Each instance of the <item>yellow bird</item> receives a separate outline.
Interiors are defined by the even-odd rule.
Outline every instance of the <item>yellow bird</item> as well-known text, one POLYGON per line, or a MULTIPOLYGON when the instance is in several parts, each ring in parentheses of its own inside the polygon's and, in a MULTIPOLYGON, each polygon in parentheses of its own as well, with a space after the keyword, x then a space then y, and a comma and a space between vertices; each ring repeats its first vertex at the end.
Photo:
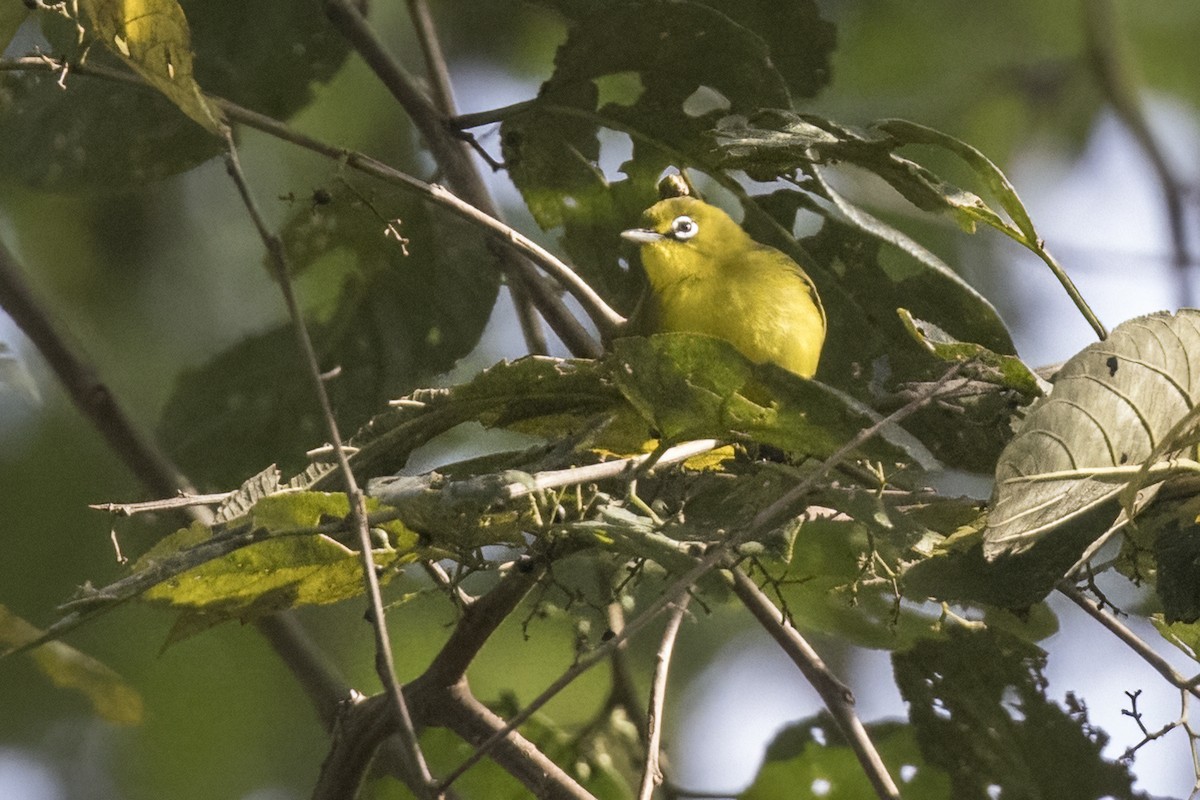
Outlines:
POLYGON ((623 231, 622 238, 639 243, 641 259, 649 281, 649 291, 633 316, 631 327, 636 333, 689 332, 705 334, 724 339, 755 363, 771 362, 807 378, 816 372, 826 332, 825 314, 813 282, 794 260, 775 248, 754 241, 725 211, 693 197, 683 196, 662 200, 644 212, 645 227, 623 231))

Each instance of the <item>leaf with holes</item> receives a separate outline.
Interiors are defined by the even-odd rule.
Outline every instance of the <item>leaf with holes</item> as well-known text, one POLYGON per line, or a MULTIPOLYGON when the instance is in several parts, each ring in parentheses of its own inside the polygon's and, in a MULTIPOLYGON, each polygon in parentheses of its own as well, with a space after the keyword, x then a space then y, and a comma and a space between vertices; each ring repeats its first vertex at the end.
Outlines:
POLYGON ((214 135, 222 136, 223 125, 219 112, 204 96, 193 75, 193 57, 190 32, 185 14, 176 0, 83 0, 82 5, 90 31, 149 83, 164 94, 185 114, 214 135))
POLYGON ((1117 327, 1106 341, 1091 345, 1069 360, 1058 374, 1051 394, 1032 408, 1014 439, 1002 453, 996 469, 996 485, 983 547, 988 558, 1024 552, 1052 531, 1105 502, 1114 499, 1132 483, 1153 487, 1169 476, 1178 459, 1194 450, 1194 410, 1200 390, 1200 368, 1191 362, 1200 349, 1200 312, 1186 309, 1174 315, 1162 312, 1130 320, 1117 327))

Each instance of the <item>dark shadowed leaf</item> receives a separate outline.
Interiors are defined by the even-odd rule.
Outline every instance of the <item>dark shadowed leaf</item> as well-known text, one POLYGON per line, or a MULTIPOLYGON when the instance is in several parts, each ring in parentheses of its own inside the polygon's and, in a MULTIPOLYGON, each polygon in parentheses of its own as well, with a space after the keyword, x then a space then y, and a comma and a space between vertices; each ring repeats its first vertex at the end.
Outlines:
MULTIPOLYGON (((369 201, 345 187, 331 190, 329 202, 317 206, 298 201, 282 236, 294 268, 307 280, 299 288, 313 285, 325 307, 309 328, 323 370, 341 369, 326 386, 343 432, 355 429, 388 402, 448 369, 475 346, 495 302, 500 278, 483 240, 460 221, 432 215, 423 205, 387 197, 369 201), (320 295, 321 281, 334 287, 333 300, 320 295), (408 239, 404 245, 389 230, 408 239)), ((285 473, 299 471, 304 465, 302 454, 327 439, 289 323, 241 342, 182 378, 161 422, 164 438, 193 472, 220 486, 230 486, 270 462, 278 462, 285 473)))
MULTIPOLYGON (((86 697, 97 716, 115 725, 139 725, 143 718, 143 702, 140 694, 113 670, 90 656, 61 642, 48 642, 28 653, 43 674, 58 687, 78 691, 86 697)), ((44 633, 0 604, 0 653, 23 645, 40 637, 44 633)))
POLYGON ((1105 760, 1101 752, 1109 737, 1087 721, 1087 709, 1081 700, 1068 695, 1066 709, 1045 697, 1045 654, 1035 646, 986 630, 971 631, 951 626, 947 639, 922 641, 909 651, 893 654, 896 682, 910 709, 909 714, 924 761, 950 775, 951 798, 1011 797, 1086 800, 1109 797, 1121 800, 1146 797, 1132 788, 1133 778, 1125 765, 1105 760))

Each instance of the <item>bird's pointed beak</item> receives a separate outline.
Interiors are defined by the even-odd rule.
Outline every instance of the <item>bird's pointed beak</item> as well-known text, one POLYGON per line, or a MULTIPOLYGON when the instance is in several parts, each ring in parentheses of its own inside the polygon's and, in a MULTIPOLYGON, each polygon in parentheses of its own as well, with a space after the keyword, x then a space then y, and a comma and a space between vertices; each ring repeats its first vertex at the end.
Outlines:
POLYGON ((640 243, 647 243, 657 241, 665 238, 664 235, 653 230, 647 229, 629 229, 621 232, 620 236, 625 240, 640 243))

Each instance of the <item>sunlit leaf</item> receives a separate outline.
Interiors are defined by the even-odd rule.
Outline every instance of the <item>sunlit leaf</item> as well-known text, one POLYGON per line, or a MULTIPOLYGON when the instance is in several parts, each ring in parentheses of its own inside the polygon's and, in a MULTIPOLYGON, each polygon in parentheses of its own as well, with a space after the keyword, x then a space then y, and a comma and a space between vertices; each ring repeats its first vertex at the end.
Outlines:
MULTIPOLYGON (((345 520, 350 508, 345 494, 295 493, 276 494, 258 501, 251 511, 251 525, 268 530, 270 537, 172 576, 149 589, 144 595, 146 601, 164 601, 175 607, 199 611, 222 618, 242 618, 300 605, 329 604, 360 595, 363 590, 362 567, 358 552, 326 535, 310 532, 317 525, 345 520)), ((386 568, 412 559, 417 536, 395 521, 382 525, 390 539, 384 547, 373 551, 377 567, 382 568, 381 581, 395 574, 386 568)), ((378 510, 378 505, 370 503, 367 510, 378 510)), ((156 559, 166 554, 154 553, 156 559)))
POLYGON ((109 49, 121 58, 149 83, 160 91, 188 116, 215 136, 222 136, 223 124, 219 110, 205 98, 193 75, 193 57, 190 32, 184 12, 176 0, 81 0, 80 5, 90 26, 90 31, 109 49))
POLYGON ((902 321, 912 336, 934 355, 947 362, 971 362, 971 368, 965 373, 975 379, 1018 392, 1026 398, 1033 399, 1044 395, 1049 389, 1049 384, 1044 381, 1016 356, 998 354, 980 345, 958 340, 934 324, 914 318, 908 310, 901 308, 898 312, 902 321))
POLYGON ((1150 621, 1162 636, 1189 657, 1196 661, 1200 661, 1200 625, 1195 622, 1181 622, 1167 623, 1162 614, 1151 614, 1150 621))
MULTIPOLYGON (((660 334, 648 338, 632 337, 618 340, 613 344, 612 379, 628 400, 666 439, 675 440, 742 433, 761 443, 791 452, 821 457, 829 455, 880 418, 872 410, 816 381, 804 379, 772 365, 754 365, 722 339, 692 334, 660 334)), ((933 462, 922 446, 896 426, 884 426, 878 437, 863 444, 862 451, 876 457, 931 466, 933 462)))

